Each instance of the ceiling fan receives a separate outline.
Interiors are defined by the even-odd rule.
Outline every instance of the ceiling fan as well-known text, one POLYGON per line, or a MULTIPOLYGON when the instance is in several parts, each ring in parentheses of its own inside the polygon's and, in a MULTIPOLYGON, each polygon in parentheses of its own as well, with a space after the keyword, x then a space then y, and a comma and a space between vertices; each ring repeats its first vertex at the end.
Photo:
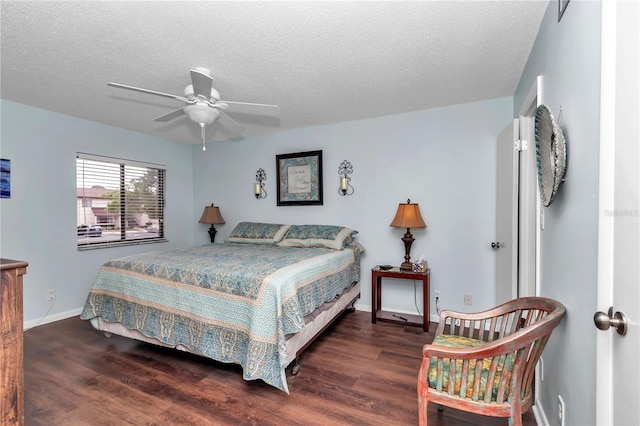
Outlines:
POLYGON ((241 133, 243 129, 241 125, 223 111, 251 114, 278 113, 279 107, 275 105, 227 101, 221 101, 219 92, 212 86, 213 80, 208 69, 202 68, 190 69, 192 83, 184 88, 184 96, 174 95, 112 82, 106 84, 110 86, 171 98, 185 102, 185 106, 155 118, 154 121, 167 122, 185 114, 193 121, 200 125, 203 144, 203 151, 206 150, 205 141, 205 126, 217 120, 234 133, 241 133))

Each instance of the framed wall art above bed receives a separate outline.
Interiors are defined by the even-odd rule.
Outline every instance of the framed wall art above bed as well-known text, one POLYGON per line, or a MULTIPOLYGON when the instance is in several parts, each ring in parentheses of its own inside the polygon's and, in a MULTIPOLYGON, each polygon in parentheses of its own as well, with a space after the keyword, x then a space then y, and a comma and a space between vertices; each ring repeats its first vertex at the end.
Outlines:
POLYGON ((322 164, 322 150, 317 151, 313 151, 276 155, 276 165, 278 185, 277 200, 277 206, 302 205, 323 205, 322 164))

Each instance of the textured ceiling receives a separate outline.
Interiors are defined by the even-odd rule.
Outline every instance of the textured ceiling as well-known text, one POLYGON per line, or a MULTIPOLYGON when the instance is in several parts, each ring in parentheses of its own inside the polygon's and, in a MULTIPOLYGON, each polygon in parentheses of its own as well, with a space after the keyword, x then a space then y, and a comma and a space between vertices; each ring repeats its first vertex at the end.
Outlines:
MULTIPOLYGON (((246 135, 366 118, 513 95, 549 1, 418 1, 408 2, 340 1, 241 2, 203 1, 123 2, 119 1, 25 2, 1 1, 1 98, 184 143, 201 143, 199 127, 184 116, 166 123, 153 122, 154 118, 184 105, 180 101, 109 87, 106 82, 116 82, 181 96, 190 79, 189 70, 195 67, 209 68, 223 100, 280 105, 280 118, 229 114, 244 126, 246 135)), ((207 127, 207 141, 237 138, 219 123, 207 127)))

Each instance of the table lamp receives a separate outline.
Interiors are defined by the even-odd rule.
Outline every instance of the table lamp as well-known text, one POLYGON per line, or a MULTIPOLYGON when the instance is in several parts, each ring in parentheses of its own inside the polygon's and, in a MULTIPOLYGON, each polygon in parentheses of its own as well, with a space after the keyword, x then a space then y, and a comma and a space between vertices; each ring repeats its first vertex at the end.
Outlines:
POLYGON ((400 228, 406 228, 406 232, 402 238, 405 246, 405 260, 400 267, 401 270, 412 270, 412 265, 410 261, 410 253, 411 245, 415 240, 410 232, 410 228, 425 228, 426 226, 420 212, 419 205, 410 203, 409 198, 406 204, 399 204, 395 217, 390 225, 390 226, 400 228))
POLYGON ((199 221, 201 223, 211 224, 210 230, 208 230, 212 244, 214 242, 215 236, 217 232, 213 224, 224 224, 225 222, 220 212, 219 207, 215 206, 212 203, 211 206, 206 206, 202 215, 199 221))

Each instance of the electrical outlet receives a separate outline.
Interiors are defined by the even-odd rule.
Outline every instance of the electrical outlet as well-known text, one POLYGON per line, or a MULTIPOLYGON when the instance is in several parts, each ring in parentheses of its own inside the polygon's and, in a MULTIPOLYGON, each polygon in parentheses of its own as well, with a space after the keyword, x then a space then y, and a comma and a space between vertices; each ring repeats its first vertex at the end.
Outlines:
POLYGON ((440 292, 439 290, 435 290, 434 295, 435 293, 435 297, 439 299, 440 297, 440 292))
POLYGON ((56 296, 56 292, 55 289, 49 289, 47 293, 47 300, 51 302, 55 300, 56 296))
POLYGON ((464 304, 467 305, 472 305, 472 298, 471 294, 465 294, 464 297, 464 304))
POLYGON ((558 419, 560 426, 565 426, 565 415, 566 415, 564 402, 561 396, 559 394, 558 397, 558 419))

